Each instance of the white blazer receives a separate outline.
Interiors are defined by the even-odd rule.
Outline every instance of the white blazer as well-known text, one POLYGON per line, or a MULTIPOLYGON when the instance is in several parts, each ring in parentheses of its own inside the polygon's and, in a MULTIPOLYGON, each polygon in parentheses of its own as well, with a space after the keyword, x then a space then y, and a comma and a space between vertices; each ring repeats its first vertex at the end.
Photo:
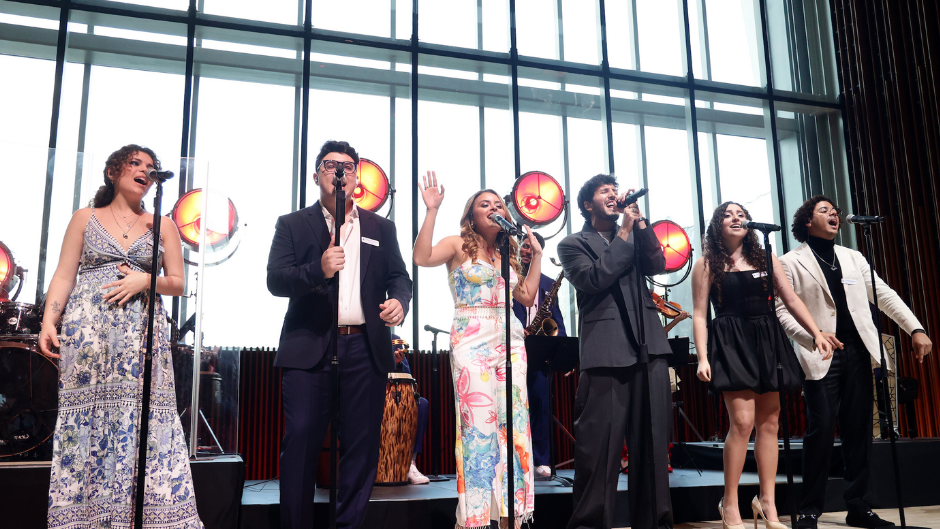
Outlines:
MULTIPOLYGON (((795 292, 805 304, 814 320, 822 332, 836 333, 836 306, 823 273, 810 247, 805 243, 779 258, 786 275, 795 292)), ((880 364, 879 336, 869 308, 872 301, 872 289, 869 263, 860 252, 835 244, 834 249, 841 269, 846 300, 852 319, 864 345, 873 358, 876 364, 880 364)), ((778 297, 776 305, 777 316, 786 332, 797 345, 797 354, 808 380, 821 380, 829 370, 831 360, 823 360, 823 355, 814 349, 813 339, 788 311, 782 301, 778 297)), ((879 308, 909 334, 923 326, 894 290, 876 275, 879 308)))

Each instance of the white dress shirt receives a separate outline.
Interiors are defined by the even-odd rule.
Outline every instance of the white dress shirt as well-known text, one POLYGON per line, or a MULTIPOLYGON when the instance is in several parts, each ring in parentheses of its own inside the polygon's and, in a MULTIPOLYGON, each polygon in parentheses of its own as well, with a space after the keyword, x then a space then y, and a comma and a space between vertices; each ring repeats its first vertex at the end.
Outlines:
MULTIPOLYGON (((361 242, 359 217, 357 204, 353 203, 348 219, 341 228, 340 246, 343 248, 345 256, 345 265, 343 270, 339 272, 339 310, 338 325, 361 325, 366 323, 362 306, 360 286, 360 246, 361 242)), ((321 202, 322 212, 330 233, 331 242, 334 237, 334 218, 321 202)))

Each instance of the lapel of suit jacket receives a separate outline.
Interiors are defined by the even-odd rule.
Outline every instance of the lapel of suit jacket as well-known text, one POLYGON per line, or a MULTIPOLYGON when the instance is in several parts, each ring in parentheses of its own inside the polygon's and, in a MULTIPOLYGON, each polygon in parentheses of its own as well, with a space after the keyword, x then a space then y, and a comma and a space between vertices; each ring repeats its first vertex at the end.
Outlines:
POLYGON ((812 250, 807 243, 803 243, 801 246, 794 250, 798 262, 819 284, 830 302, 834 305, 834 301, 827 282, 816 258, 812 250))
POLYGON ((329 247, 330 241, 330 234, 329 229, 326 224, 325 218, 322 212, 322 207, 319 200, 308 208, 307 219, 311 226, 322 251, 324 251, 329 247))
POLYGON ((379 229, 377 220, 373 213, 356 206, 358 210, 360 225, 360 278, 361 282, 365 282, 369 261, 373 248, 372 244, 363 243, 363 238, 368 238, 374 241, 379 241, 379 229))
MULTIPOLYGON (((585 223, 580 233, 582 238, 587 244, 590 250, 593 255, 594 259, 599 259, 600 254, 604 252, 609 244, 604 237, 588 222, 585 223)), ((615 232, 619 228, 615 226, 615 232)))

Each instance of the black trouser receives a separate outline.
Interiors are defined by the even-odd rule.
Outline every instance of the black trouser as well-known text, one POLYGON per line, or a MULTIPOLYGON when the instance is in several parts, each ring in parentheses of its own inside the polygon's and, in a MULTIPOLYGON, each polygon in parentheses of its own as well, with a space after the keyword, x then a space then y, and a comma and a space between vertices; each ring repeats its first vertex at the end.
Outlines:
POLYGON ((850 513, 863 513, 869 511, 868 501, 869 469, 872 441, 872 415, 873 387, 870 355, 863 345, 856 341, 846 341, 842 350, 835 350, 829 370, 821 380, 806 380, 803 385, 808 424, 803 444, 803 495, 799 511, 803 514, 822 515, 834 440, 834 426, 837 420, 841 440, 844 463, 844 497, 850 513))
POLYGON ((671 427, 671 399, 667 361, 662 357, 652 357, 648 367, 651 390, 646 392, 640 363, 629 367, 588 369, 581 372, 575 403, 575 457, 574 510, 567 529, 588 528, 611 528, 613 521, 623 442, 626 437, 631 462, 628 477, 628 494, 632 529, 671 528, 673 524, 667 463, 667 448, 671 427), (644 423, 648 394, 653 410, 651 431, 644 423), (655 481, 656 499, 655 509, 651 506, 650 481, 655 481))

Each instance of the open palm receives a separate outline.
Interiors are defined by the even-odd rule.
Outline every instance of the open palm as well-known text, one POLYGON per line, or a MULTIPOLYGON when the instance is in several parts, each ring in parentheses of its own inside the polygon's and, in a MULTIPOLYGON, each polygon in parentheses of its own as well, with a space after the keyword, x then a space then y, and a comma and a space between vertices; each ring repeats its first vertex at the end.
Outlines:
POLYGON ((423 185, 420 186, 421 193, 425 204, 428 209, 438 209, 442 202, 444 197, 444 187, 441 183, 439 187, 436 177, 435 171, 429 171, 423 178, 423 185))

